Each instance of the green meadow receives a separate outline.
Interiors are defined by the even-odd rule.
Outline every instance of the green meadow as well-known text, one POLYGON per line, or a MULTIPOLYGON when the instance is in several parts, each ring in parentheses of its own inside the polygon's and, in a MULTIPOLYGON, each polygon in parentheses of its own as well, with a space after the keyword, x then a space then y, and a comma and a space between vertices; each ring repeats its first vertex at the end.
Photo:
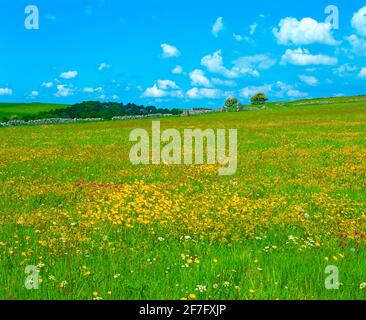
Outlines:
MULTIPOLYGON (((136 128, 151 130, 151 120, 140 120, 0 128, 0 299, 158 299, 187 300, 234 299, 243 300, 274 299, 366 299, 366 293, 366 103, 361 96, 268 104, 269 110, 234 113, 216 113, 199 116, 161 118, 161 128, 238 129, 238 169, 234 176, 218 176, 217 165, 132 165, 129 160, 129 133, 136 128), (38 271, 38 282, 25 273, 26 266, 34 266, 38 271), (37 288, 33 290, 26 289, 26 284, 37 288)), ((44 111, 55 105, 13 105, 1 104, 0 116, 44 111)))
POLYGON ((21 118, 28 115, 32 115, 57 109, 63 109, 69 106, 68 105, 60 104, 33 103, 0 103, 0 119, 12 119, 10 118, 23 119, 21 118))

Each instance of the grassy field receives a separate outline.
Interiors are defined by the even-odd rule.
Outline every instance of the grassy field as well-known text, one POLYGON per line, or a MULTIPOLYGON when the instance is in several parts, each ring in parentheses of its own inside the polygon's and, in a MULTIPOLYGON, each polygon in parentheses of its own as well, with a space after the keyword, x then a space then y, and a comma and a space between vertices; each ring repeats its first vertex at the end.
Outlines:
POLYGON ((162 128, 237 128, 239 137, 239 159, 237 175, 230 177, 219 177, 216 166, 131 166, 128 157, 131 144, 128 140, 130 131, 136 128, 152 129, 150 120, 8 128, 0 129, 0 299, 366 299, 366 290, 362 284, 366 282, 366 224, 366 102, 347 102, 334 100, 334 104, 278 107, 265 111, 206 115, 194 117, 168 118, 161 121, 162 128), (40 273, 40 290, 27 290, 24 285, 26 277, 24 270, 27 265, 37 265, 40 273), (339 268, 340 290, 327 290, 324 285, 326 279, 325 268, 331 264, 339 268))
POLYGON ((58 104, 35 103, 0 103, 0 120, 4 118, 8 119, 15 116, 19 119, 22 119, 23 116, 37 114, 41 112, 46 112, 52 110, 58 109, 62 109, 68 107, 68 105, 58 104))

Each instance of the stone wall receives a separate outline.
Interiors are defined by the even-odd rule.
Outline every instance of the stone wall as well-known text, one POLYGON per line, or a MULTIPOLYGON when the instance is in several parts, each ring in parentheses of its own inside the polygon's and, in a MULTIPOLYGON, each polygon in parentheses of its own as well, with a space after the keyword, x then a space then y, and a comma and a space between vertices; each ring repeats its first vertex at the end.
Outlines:
MULTIPOLYGON (((104 118, 94 118, 80 119, 58 118, 51 118, 53 119, 31 120, 29 121, 17 120, 1 123, 0 122, 0 127, 13 127, 17 126, 38 125, 62 124, 70 123, 85 122, 95 122, 104 121, 104 118)), ((127 116, 113 117, 112 120, 114 121, 129 120, 140 119, 157 118, 161 118, 173 116, 172 114, 153 114, 149 115, 145 115, 127 116)))
POLYGON ((154 118, 158 118, 169 117, 174 116, 171 114, 152 114, 148 115, 144 115, 126 116, 121 116, 113 117, 112 119, 113 121, 128 120, 143 119, 154 118))
POLYGON ((50 119, 35 120, 25 121, 21 120, 17 120, 1 123, 0 122, 0 127, 12 127, 19 126, 36 125, 40 125, 59 124, 66 123, 87 122, 95 122, 102 121, 105 119, 99 118, 75 119, 61 118, 52 118, 50 119))
POLYGON ((208 109, 206 110, 184 110, 182 114, 182 116, 188 116, 201 115, 210 113, 214 112, 218 112, 220 110, 212 110, 214 109, 210 110, 208 109))

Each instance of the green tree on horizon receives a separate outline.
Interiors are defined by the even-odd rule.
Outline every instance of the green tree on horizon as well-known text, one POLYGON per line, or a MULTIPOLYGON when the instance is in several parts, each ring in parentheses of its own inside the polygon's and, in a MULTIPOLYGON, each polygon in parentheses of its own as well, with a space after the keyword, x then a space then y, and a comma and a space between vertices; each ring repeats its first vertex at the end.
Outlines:
POLYGON ((269 100, 267 96, 263 93, 258 93, 252 97, 251 96, 251 100, 250 98, 252 104, 254 105, 258 105, 263 104, 267 101, 269 100))

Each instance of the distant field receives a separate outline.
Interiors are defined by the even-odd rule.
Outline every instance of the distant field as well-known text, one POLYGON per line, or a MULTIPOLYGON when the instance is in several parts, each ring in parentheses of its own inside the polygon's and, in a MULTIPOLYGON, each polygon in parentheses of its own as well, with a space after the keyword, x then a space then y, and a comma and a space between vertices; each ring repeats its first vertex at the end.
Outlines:
MULTIPOLYGON (((41 112, 46 112, 57 109, 63 109, 68 107, 71 105, 61 104, 37 103, 0 103, 0 119, 5 118, 9 119, 11 117, 15 116, 19 119, 23 119, 21 118, 28 115, 33 115, 37 114, 41 112)), ((302 100, 295 101, 273 102, 269 102, 265 105, 272 109, 288 107, 295 107, 317 105, 333 105, 331 106, 347 104, 352 105, 356 103, 366 104, 366 96, 356 96, 352 97, 339 97, 321 98, 302 100)), ((216 108, 220 108, 219 104, 216 108)))
POLYGON ((35 103, 0 103, 0 121, 3 117, 8 118, 13 116, 17 116, 18 118, 22 118, 22 116, 36 114, 41 112, 45 112, 56 109, 62 109, 68 107, 68 105, 60 104, 35 103))
POLYGON ((238 171, 234 177, 219 177, 216 165, 186 166, 132 166, 129 160, 129 133, 136 128, 151 130, 151 120, 145 120, 7 128, 0 128, 0 299, 254 299, 366 299, 366 185, 366 102, 350 102, 334 100, 334 104, 287 107, 291 104, 273 104, 271 110, 235 113, 218 113, 193 117, 174 117, 161 120, 162 129, 175 128, 181 131, 187 128, 238 128, 238 171), (37 265, 40 273, 39 290, 26 290, 24 269, 28 265, 37 265), (326 268, 331 265, 339 268, 340 290, 325 289, 326 268))

